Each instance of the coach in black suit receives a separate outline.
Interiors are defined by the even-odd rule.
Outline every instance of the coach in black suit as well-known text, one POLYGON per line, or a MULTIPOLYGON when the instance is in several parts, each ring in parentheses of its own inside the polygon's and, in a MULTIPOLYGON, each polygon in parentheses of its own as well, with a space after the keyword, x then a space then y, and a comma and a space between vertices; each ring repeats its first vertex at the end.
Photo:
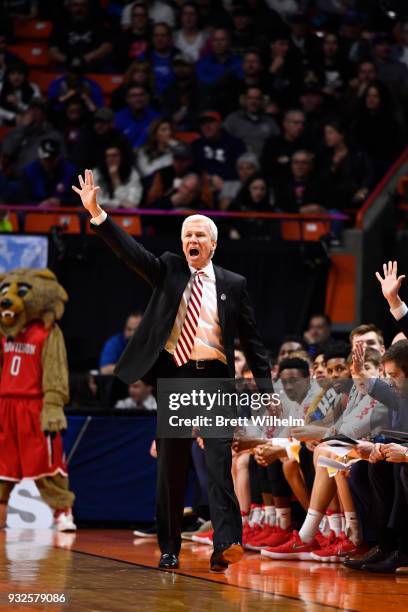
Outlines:
MULTIPOLYGON (((209 218, 197 215, 186 219, 182 229, 182 242, 185 258, 168 252, 157 258, 115 224, 98 205, 92 172, 87 169, 84 180, 79 176, 80 188, 72 188, 80 195, 83 205, 91 214, 95 232, 107 242, 114 252, 152 286, 153 292, 141 323, 116 367, 115 373, 127 384, 142 378, 219 378, 234 377, 234 338, 239 337, 250 368, 257 379, 267 379, 266 390, 273 392, 267 356, 256 327, 244 277, 213 265, 211 259, 217 244, 217 228, 209 218), (183 323, 188 316, 190 296, 194 291, 192 278, 201 270, 202 292, 199 320, 191 352, 186 363, 176 365, 177 343, 183 332, 183 323)), ((214 550, 211 560, 211 569, 221 571, 242 557, 242 522, 231 476, 231 440, 206 438, 205 446, 211 519, 214 530, 214 550)), ((181 527, 185 486, 190 453, 191 439, 157 439, 158 465, 157 504, 156 514, 159 545, 162 553, 159 566, 165 568, 178 567, 178 556, 181 544, 181 527)))

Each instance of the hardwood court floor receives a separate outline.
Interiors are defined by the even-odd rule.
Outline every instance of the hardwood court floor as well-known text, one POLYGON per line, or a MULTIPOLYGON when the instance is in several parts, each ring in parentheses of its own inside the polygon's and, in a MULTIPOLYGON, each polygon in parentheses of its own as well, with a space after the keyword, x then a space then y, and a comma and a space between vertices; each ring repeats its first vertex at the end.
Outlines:
POLYGON ((158 552, 154 540, 133 538, 130 531, 114 530, 82 530, 75 534, 56 534, 52 532, 10 530, 0 533, 0 610, 59 610, 115 612, 120 611, 178 612, 191 611, 230 612, 238 610, 244 612, 333 612, 340 610, 363 612, 400 612, 408 610, 408 577, 378 576, 346 570, 337 565, 306 562, 273 562, 248 552, 242 562, 230 567, 225 574, 211 574, 208 569, 210 547, 184 542, 180 570, 172 573, 157 570, 158 552), (6 596, 8 592, 53 593, 66 592, 69 602, 64 605, 6 605, 6 596))

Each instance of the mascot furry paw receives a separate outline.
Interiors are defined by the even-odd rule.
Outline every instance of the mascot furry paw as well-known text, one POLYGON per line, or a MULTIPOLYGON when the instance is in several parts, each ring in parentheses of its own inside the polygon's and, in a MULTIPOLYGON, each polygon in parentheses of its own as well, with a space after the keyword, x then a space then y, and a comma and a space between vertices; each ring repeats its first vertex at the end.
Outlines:
POLYGON ((51 271, 47 269, 17 269, 6 274, 0 274, 0 362, 1 366, 0 383, 0 523, 5 517, 7 500, 14 485, 25 477, 34 479, 43 498, 54 511, 56 528, 63 531, 76 529, 71 511, 75 495, 69 491, 67 473, 60 431, 67 427, 63 406, 68 402, 68 369, 65 345, 62 333, 56 322, 62 317, 68 296, 51 271))

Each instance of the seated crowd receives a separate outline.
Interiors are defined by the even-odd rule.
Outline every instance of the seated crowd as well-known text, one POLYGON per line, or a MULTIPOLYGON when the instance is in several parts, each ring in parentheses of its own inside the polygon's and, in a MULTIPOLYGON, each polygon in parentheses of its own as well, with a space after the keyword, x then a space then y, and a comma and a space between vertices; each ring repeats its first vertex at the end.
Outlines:
MULTIPOLYGON (((168 2, 67 0, 52 2, 34 1, 11 3, 2 15, 0 37, 0 125, 8 129, 1 145, 0 202, 55 207, 77 204, 70 188, 75 173, 92 168, 101 187, 101 203, 106 209, 143 207, 176 210, 216 209, 224 211, 307 213, 356 211, 403 149, 407 123, 408 93, 408 21, 392 21, 381 8, 381 2, 292 0, 284 3, 271 0, 236 0, 168 2), (42 94, 26 63, 14 52, 13 24, 35 17, 51 20, 53 25, 48 42, 49 68, 57 75, 42 94), (93 75, 118 73, 124 80, 110 96, 105 95, 93 75)), ((239 226, 230 228, 239 238, 239 226)))

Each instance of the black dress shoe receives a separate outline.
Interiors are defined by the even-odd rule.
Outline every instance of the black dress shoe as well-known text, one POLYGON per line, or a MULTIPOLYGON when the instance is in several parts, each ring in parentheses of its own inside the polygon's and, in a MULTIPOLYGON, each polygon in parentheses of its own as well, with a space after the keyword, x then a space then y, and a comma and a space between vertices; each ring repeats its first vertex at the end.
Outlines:
POLYGON ((214 551, 211 557, 210 562, 210 567, 211 571, 217 572, 221 572, 227 569, 230 564, 240 561, 244 553, 243 546, 239 543, 232 543, 218 546, 214 551))
POLYGON ((376 563, 372 563, 365 565, 360 569, 376 573, 395 573, 396 569, 400 567, 408 566, 408 555, 399 551, 395 551, 390 553, 387 558, 383 560, 376 563))
POLYGON ((179 566, 179 562, 178 557, 176 554, 168 553, 163 553, 160 558, 159 562, 158 567, 162 569, 177 569, 179 566))
POLYGON ((343 566, 353 569, 362 569, 363 565, 368 565, 372 563, 376 563, 382 561, 388 557, 390 553, 387 551, 382 550, 379 546, 375 546, 369 550, 366 554, 359 557, 347 557, 343 562, 343 566))

